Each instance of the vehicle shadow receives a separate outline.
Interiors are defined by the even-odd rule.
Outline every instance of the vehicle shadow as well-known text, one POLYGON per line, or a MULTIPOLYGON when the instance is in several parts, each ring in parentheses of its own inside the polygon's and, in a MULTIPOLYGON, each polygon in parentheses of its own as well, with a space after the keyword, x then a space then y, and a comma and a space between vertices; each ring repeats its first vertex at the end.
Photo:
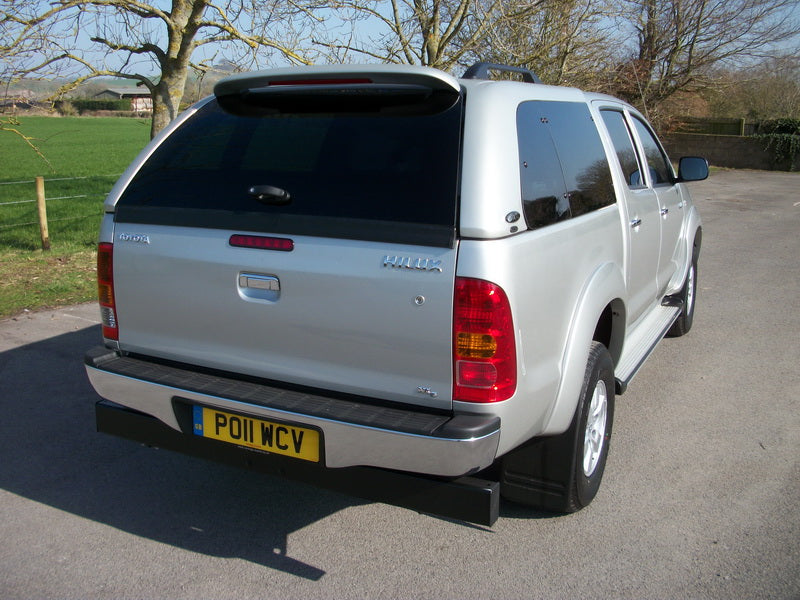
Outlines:
POLYGON ((95 326, 19 347, 0 353, 0 457, 0 488, 29 499, 137 535, 194 552, 220 557, 237 557, 310 580, 319 580, 326 571, 287 556, 287 538, 291 533, 350 506, 361 504, 360 500, 300 484, 145 446, 95 432, 94 403, 99 399, 86 378, 82 361, 83 353, 100 339, 99 327, 95 326))

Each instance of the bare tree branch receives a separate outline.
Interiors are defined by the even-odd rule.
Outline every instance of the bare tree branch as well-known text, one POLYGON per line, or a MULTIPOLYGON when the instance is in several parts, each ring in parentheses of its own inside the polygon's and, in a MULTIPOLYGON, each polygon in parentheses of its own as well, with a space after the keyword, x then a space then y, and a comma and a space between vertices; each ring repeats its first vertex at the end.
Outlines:
POLYGON ((153 136, 178 114, 192 65, 205 60, 191 61, 196 49, 216 44, 222 49, 246 48, 252 63, 270 55, 295 64, 310 64, 311 60, 299 44, 296 23, 322 23, 316 12, 329 5, 322 0, 171 0, 169 9, 139 0, 57 0, 48 4, 37 0, 5 0, 0 8, 0 55, 13 60, 15 78, 29 73, 71 76, 73 82, 60 89, 62 93, 91 78, 109 76, 133 79, 147 86, 153 98, 153 136), (86 34, 94 47, 88 48, 79 32, 86 34), (31 40, 41 41, 35 48, 31 40))
POLYGON ((638 44, 635 53, 636 59, 627 59, 618 69, 612 91, 651 111, 675 94, 695 91, 711 86, 714 71, 723 65, 742 65, 743 61, 777 55, 780 45, 798 38, 798 25, 787 18, 789 9, 795 4, 790 0, 627 0, 620 15, 620 21, 629 23, 635 32, 638 44))
POLYGON ((34 142, 37 139, 22 132, 19 128, 21 124, 15 117, 4 117, 6 116, 0 118, 0 130, 14 134, 23 140, 25 144, 29 146, 48 166, 53 172, 55 170, 51 163, 44 155, 39 148, 34 142))

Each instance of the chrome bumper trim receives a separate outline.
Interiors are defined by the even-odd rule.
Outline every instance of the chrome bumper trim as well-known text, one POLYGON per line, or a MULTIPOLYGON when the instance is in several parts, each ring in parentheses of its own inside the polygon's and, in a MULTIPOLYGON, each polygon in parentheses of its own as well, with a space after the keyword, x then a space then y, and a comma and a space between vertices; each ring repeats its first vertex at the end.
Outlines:
POLYGON ((368 466, 433 475, 454 477, 474 473, 491 465, 495 458, 500 436, 499 428, 483 436, 460 439, 414 434, 311 416, 165 385, 106 371, 101 368, 86 364, 88 378, 98 394, 105 399, 152 416, 176 430, 181 431, 173 406, 173 399, 178 398, 223 410, 242 413, 268 419, 276 419, 319 428, 323 432, 325 465, 331 468, 358 466, 368 466))

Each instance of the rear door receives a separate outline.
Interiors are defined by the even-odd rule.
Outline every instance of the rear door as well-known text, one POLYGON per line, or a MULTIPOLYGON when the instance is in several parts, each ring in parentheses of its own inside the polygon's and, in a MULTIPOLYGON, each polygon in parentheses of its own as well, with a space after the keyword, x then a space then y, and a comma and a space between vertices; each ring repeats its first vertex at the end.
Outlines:
POLYGON ((282 84, 277 93, 260 93, 240 81, 228 95, 209 101, 158 147, 123 192, 115 207, 114 280, 122 350, 295 384, 441 408, 450 407, 452 376, 452 306, 456 253, 455 227, 462 105, 459 91, 440 85, 326 80, 282 84))

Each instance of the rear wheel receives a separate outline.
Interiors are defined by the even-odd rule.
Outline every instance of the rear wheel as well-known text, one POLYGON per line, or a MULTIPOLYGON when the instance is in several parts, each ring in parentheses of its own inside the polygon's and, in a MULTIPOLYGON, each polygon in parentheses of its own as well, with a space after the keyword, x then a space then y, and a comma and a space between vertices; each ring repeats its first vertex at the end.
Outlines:
POLYGON ((579 420, 577 429, 578 437, 576 441, 576 458, 582 462, 574 468, 573 479, 574 488, 572 491, 567 512, 578 510, 591 502, 598 491, 605 467, 613 417, 615 394, 615 384, 612 360, 606 348, 594 341, 587 366, 578 414, 576 416, 579 420), (583 440, 579 439, 582 433, 583 440))
POLYGON ((598 342, 592 342, 578 406, 570 428, 561 435, 535 439, 508 454, 503 461, 501 476, 501 492, 506 499, 542 509, 567 513, 574 512, 588 505, 597 494, 604 471, 612 428, 615 396, 613 362, 607 348, 598 342))

